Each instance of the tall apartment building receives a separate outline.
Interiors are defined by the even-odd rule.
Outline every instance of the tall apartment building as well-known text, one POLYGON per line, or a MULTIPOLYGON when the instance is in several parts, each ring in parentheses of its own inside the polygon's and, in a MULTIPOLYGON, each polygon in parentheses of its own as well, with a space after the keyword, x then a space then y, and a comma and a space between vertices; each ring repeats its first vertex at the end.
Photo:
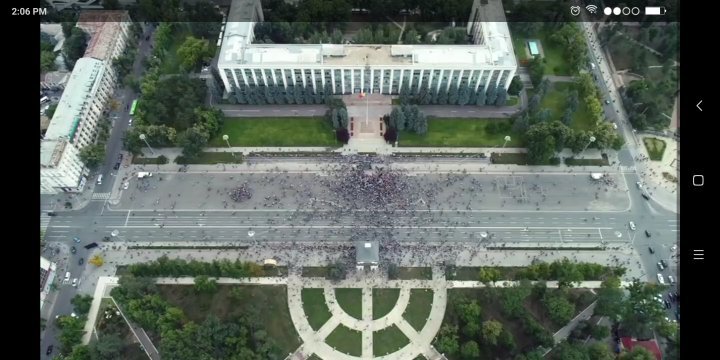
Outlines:
POLYGON ((226 91, 231 92, 246 86, 311 86, 314 92, 321 91, 328 85, 334 94, 347 94, 363 92, 389 94, 396 94, 405 82, 413 90, 425 86, 442 91, 465 84, 477 89, 487 89, 491 87, 507 89, 516 71, 517 65, 509 30, 505 22, 497 22, 504 18, 501 0, 482 1, 476 0, 471 9, 467 32, 475 44, 461 45, 361 45, 339 44, 252 44, 254 36, 253 30, 255 23, 262 20, 262 14, 255 11, 235 11, 240 8, 252 8, 253 0, 237 0, 231 7, 225 29, 217 66, 226 91), (482 22, 490 18, 493 22, 482 22))
POLYGON ((102 119, 106 104, 112 94, 117 82, 117 77, 112 64, 113 60, 122 54, 126 46, 130 33, 130 20, 126 11, 98 11, 81 13, 77 26, 90 34, 90 38, 85 56, 77 61, 44 137, 41 141, 40 172, 41 183, 40 192, 46 194, 80 191, 85 184, 88 173, 79 157, 80 150, 86 146, 93 144, 96 138, 99 123, 102 119))

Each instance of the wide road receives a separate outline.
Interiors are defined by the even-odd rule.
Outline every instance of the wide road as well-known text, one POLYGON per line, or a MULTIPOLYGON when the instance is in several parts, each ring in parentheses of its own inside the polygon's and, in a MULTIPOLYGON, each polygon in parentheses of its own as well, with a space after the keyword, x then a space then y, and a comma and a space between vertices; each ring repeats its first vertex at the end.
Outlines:
MULTIPOLYGON (((217 105, 227 117, 294 117, 323 116, 327 110, 327 106, 323 105, 275 105, 271 106, 261 105, 217 105)), ((425 113, 425 115, 432 117, 451 118, 508 118, 518 111, 518 107, 512 106, 497 107, 457 106, 435 105, 423 105, 418 108, 425 113)))

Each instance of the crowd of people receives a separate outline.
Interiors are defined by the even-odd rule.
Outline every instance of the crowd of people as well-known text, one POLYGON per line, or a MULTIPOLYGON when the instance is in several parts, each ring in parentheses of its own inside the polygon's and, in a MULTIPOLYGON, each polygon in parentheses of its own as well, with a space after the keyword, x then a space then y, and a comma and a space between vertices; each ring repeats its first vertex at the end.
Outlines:
POLYGON ((248 184, 243 184, 230 191, 229 195, 232 200, 236 202, 240 202, 251 199, 252 198, 252 194, 250 190, 247 185, 248 184))

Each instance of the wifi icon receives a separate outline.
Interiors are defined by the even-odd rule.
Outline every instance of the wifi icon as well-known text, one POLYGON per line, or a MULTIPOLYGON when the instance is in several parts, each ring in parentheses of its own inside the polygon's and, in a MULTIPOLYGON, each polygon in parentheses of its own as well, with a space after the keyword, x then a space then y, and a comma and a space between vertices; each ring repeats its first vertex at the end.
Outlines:
POLYGON ((590 5, 586 6, 586 9, 589 13, 594 14, 596 13, 598 7, 594 5, 590 5))

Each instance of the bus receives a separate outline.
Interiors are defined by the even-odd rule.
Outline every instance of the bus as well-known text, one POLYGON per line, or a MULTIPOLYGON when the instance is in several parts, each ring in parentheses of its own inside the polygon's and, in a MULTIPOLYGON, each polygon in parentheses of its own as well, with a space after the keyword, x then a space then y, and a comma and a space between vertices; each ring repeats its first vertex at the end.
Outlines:
POLYGON ((132 115, 131 116, 135 114, 138 101, 137 99, 132 102, 130 110, 129 115, 132 115))

